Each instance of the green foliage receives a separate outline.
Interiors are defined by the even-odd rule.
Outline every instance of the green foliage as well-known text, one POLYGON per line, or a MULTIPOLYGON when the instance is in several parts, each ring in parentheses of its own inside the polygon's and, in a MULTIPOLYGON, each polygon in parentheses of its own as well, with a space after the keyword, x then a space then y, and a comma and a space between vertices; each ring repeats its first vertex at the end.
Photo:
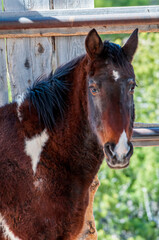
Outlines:
POLYGON ((157 5, 159 4, 159 0, 129 0, 131 1, 125 0, 117 0, 119 1, 115 0, 95 0, 95 7, 110 7, 125 6, 135 6, 150 5, 157 5))
MULTIPOLYGON (((146 5, 144 6, 151 5, 159 5, 159 0, 128 0, 130 1, 126 0, 94 0, 94 3, 95 7, 115 7, 132 6, 142 6, 146 5)), ((122 38, 126 36, 128 35, 126 34, 120 34, 116 35, 103 35, 105 39, 106 37, 108 41, 109 40, 114 41, 117 37, 115 36, 120 36, 118 37, 122 38)))
MULTIPOLYGON (((101 240, 105 239, 108 240, 159 240, 159 157, 159 147, 146 147, 144 148, 135 148, 133 157, 131 159, 130 165, 127 169, 121 170, 111 170, 104 161, 99 173, 99 177, 101 184, 96 194, 95 200, 94 211, 98 233, 98 239, 101 240)), ((159 34, 155 33, 142 33, 139 37, 139 46, 133 62, 138 86, 135 91, 136 121, 143 122, 158 122, 159 118, 159 66, 159 34)), ((116 42, 122 45, 122 39, 117 39, 116 42)))
MULTIPOLYGON (((128 168, 123 170, 113 170, 108 167, 105 161, 101 167, 99 174, 99 178, 101 184, 96 194, 95 198, 94 211, 98 233, 98 240, 159 240, 159 155, 159 147, 147 147, 143 148, 135 148, 134 153, 128 168)), ((155 33, 142 33, 139 37, 139 46, 133 62, 138 86, 135 91, 136 121, 148 123, 153 122, 159 122, 159 67, 159 34, 155 33)), ((154 5, 159 4, 159 0, 117 0, 95 0, 95 7, 102 7, 129 6, 154 5)), ((116 39, 116 43, 122 44, 123 39, 128 36, 124 34, 123 35, 104 35, 101 37, 113 41, 116 39)))
POLYGON ((159 34, 151 33, 148 34, 146 33, 140 35, 139 40, 139 47, 135 57, 135 60, 133 64, 135 70, 138 87, 135 92, 136 110, 136 121, 151 122, 159 122, 159 91, 157 90, 157 86, 159 86, 159 57, 158 59, 159 51, 159 34))
POLYGON ((4 4, 3 0, 1 0, 0 5, 1 3, 2 9, 3 12, 4 10, 4 4))

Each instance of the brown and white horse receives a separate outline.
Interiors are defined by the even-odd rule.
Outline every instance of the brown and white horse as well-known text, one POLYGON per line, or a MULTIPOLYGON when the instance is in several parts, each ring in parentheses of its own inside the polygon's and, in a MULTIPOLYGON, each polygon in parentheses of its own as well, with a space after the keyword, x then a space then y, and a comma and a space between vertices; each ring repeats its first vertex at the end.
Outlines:
POLYGON ((0 240, 8 239, 13 240, 70 240, 76 238, 82 228, 85 213, 88 203, 88 191, 94 177, 97 173, 105 154, 108 164, 111 168, 123 168, 128 166, 133 150, 130 140, 132 133, 134 118, 134 107, 133 96, 135 85, 135 76, 131 62, 137 47, 138 39, 137 28, 132 34, 123 47, 107 41, 103 43, 94 28, 88 34, 85 42, 87 54, 73 60, 58 69, 46 79, 39 80, 17 101, 0 108, 0 240))

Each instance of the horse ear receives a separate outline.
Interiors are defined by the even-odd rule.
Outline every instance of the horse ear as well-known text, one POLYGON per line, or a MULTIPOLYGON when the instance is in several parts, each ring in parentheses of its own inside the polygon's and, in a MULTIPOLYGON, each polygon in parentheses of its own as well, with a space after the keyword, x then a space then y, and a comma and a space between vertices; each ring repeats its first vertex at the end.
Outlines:
POLYGON ((135 29, 125 44, 122 48, 128 59, 128 61, 132 62, 134 54, 135 54, 138 44, 138 29, 135 29))
POLYGON ((95 58, 96 56, 100 55, 101 51, 102 53, 103 47, 103 43, 100 37, 95 29, 92 29, 88 34, 85 41, 85 46, 87 53, 91 59, 95 58))

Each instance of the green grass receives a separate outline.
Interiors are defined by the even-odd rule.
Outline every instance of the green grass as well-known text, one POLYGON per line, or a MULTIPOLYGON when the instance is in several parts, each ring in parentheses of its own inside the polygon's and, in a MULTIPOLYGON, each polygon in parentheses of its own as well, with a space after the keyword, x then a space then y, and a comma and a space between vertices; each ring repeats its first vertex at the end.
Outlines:
POLYGON ((7 79, 8 91, 8 99, 9 103, 12 102, 12 99, 11 86, 9 74, 8 67, 7 52, 7 48, 6 37, 5 39, 5 54, 6 52, 5 57, 6 63, 7 73, 7 77, 6 75, 7 79))
POLYGON ((2 10, 3 12, 4 10, 4 4, 3 0, 1 0, 2 10))

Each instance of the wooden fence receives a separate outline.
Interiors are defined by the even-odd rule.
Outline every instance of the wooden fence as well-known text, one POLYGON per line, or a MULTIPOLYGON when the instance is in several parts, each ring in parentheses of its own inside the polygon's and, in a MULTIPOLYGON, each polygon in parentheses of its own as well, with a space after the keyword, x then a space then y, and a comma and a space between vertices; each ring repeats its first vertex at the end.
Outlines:
MULTIPOLYGON (((8 86, 7 79, 9 79, 10 88, 13 101, 18 95, 23 93, 39 76, 45 74, 47 75, 58 66, 83 53, 84 53, 84 37, 92 27, 95 27, 99 33, 121 33, 130 32, 137 27, 140 31, 159 32, 159 6, 130 7, 116 8, 108 8, 94 9, 94 0, 32 0, 0 0, 2 4, 0 4, 0 105, 8 103, 8 86)), ((159 146, 159 124, 135 124, 132 141, 135 146, 159 146)))

